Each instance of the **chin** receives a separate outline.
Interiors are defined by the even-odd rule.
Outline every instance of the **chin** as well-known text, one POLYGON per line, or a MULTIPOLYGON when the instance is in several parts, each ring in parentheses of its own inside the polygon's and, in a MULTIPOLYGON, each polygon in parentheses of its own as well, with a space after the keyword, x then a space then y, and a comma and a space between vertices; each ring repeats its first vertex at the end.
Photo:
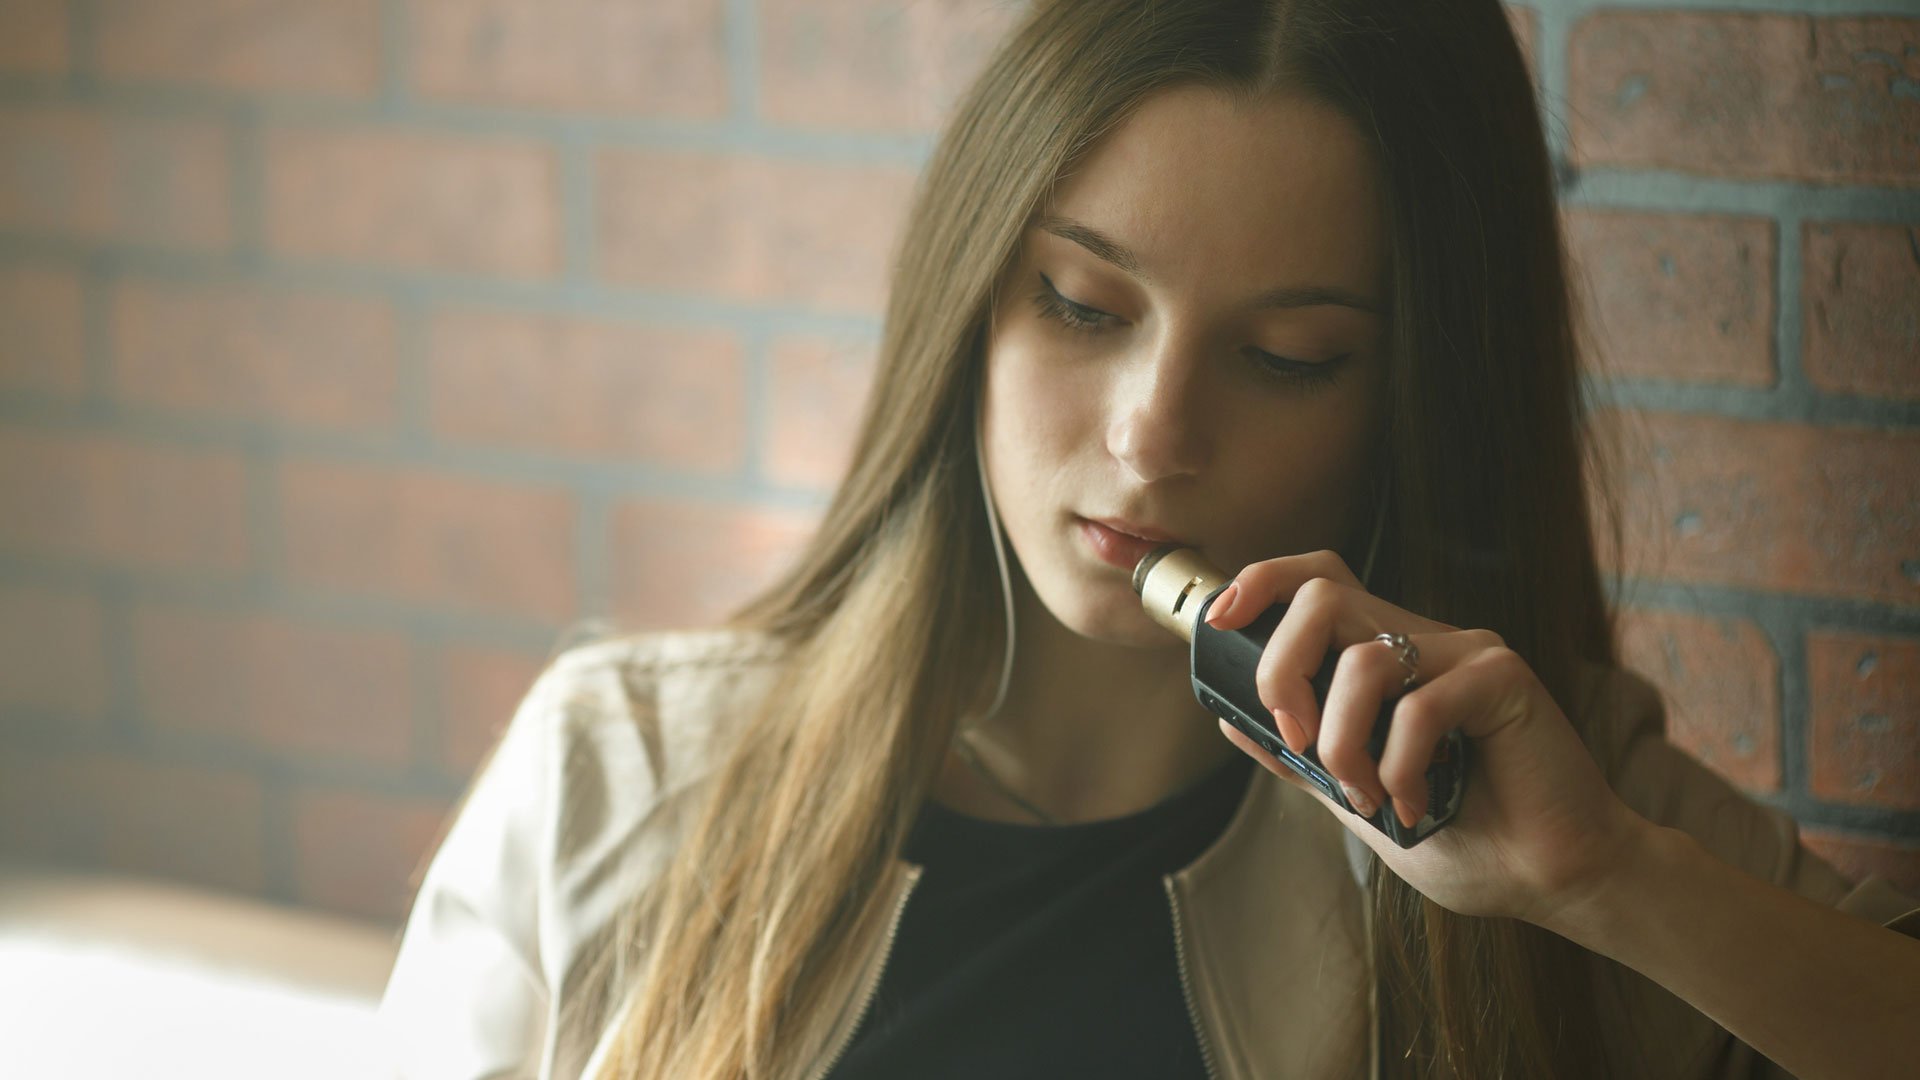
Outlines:
POLYGON ((1148 617, 1128 582, 1117 578, 1110 582, 1102 574, 1092 578, 1060 572, 1049 579, 1057 585, 1045 593, 1035 591, 1040 604, 1063 626, 1081 637, 1107 644, 1141 648, 1184 647, 1184 642, 1148 617))

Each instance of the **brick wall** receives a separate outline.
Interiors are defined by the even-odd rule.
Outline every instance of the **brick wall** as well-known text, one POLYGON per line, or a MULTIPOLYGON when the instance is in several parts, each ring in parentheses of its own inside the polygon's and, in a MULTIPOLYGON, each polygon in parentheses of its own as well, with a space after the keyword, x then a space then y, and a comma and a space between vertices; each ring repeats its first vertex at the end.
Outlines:
MULTIPOLYGON (((0 846, 15 853, 129 868, 397 922, 444 816, 564 625, 595 614, 642 626, 697 625, 741 597, 806 535, 843 464, 878 331, 889 242, 940 115, 1019 8, 1015 2, 506 0, 0 0, 0 846)), ((1642 453, 1624 463, 1637 570, 1621 583, 1630 659, 1673 695, 1676 738, 1748 790, 1800 817, 1814 843, 1852 873, 1874 868, 1920 892, 1920 469, 1920 21, 1766 1, 1748 11, 1544 2, 1511 8, 1539 75, 1600 341, 1595 393, 1642 434, 1642 453)))

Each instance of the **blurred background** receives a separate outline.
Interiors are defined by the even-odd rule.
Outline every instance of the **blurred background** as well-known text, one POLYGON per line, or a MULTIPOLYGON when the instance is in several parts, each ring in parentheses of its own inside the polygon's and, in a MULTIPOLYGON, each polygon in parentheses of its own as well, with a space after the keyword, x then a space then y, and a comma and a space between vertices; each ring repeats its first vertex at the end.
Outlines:
MULTIPOLYGON (((870 370, 897 221, 947 107, 1025 5, 1013 0, 168 0, 0 0, 0 858, 23 868, 0 886, 0 970, 82 970, 46 941, 162 942, 313 990, 302 1009, 371 1007, 422 868, 456 798, 565 628, 595 616, 643 628, 699 625, 746 595, 804 539, 843 467, 870 370)), ((1541 1, 1507 8, 1537 78, 1596 350, 1593 398, 1632 435, 1619 477, 1632 525, 1623 580, 1627 660, 1670 695, 1673 738, 1758 799, 1792 812, 1812 847, 1854 877, 1873 870, 1920 894, 1920 23, 1905 0, 1541 1)), ((40 976, 1 982, 0 1015, 58 1014, 40 976)))

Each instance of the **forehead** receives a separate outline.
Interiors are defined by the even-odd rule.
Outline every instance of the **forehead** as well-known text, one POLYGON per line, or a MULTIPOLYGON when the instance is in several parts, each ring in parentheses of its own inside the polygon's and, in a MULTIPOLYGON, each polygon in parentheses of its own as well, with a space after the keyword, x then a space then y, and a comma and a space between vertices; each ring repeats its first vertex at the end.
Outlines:
MULTIPOLYGON (((1218 286, 1232 290, 1301 284, 1336 286, 1378 298, 1384 283, 1386 237, 1382 189, 1371 152, 1350 120, 1330 107, 1302 98, 1278 98, 1245 105, 1205 87, 1178 87, 1151 95, 1056 185, 1039 221, 1053 215, 1087 223, 1124 244, 1138 258, 1137 277, 1168 289, 1218 286)), ((1035 240, 1043 244, 1070 244, 1058 237, 1035 240)))

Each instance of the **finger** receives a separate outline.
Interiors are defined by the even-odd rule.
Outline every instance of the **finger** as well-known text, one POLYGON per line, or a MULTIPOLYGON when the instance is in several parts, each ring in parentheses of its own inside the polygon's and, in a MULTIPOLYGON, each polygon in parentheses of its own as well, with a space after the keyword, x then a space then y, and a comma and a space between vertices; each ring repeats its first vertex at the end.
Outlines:
POLYGON ((1346 587, 1328 578, 1314 578, 1298 589, 1271 635, 1256 665, 1255 684, 1262 703, 1292 719, 1292 724, 1281 724, 1283 733, 1296 728, 1302 745, 1289 746, 1298 754, 1317 740, 1323 709, 1312 685, 1336 637, 1336 623, 1342 612, 1346 587))
POLYGON ((1525 714, 1527 681, 1514 678, 1503 658, 1518 656, 1500 645, 1476 648, 1431 681, 1423 682, 1396 702, 1388 736, 1377 766, 1378 777, 1404 824, 1420 819, 1430 795, 1426 774, 1443 739, 1456 728, 1475 738, 1493 733, 1509 719, 1525 714))
MULTIPOLYGON (((1313 718, 1301 724, 1309 744, 1318 741, 1327 704, 1316 700, 1313 683, 1329 649, 1367 646, 1358 656, 1369 676, 1361 685, 1386 684, 1392 672, 1391 685, 1404 691, 1407 673, 1396 647, 1379 641, 1378 624, 1348 604, 1331 617, 1321 611, 1304 614, 1297 625, 1290 626, 1291 609, 1276 630, 1261 665, 1271 663, 1276 683, 1272 691, 1313 718)), ((1413 662, 1419 678, 1433 679, 1477 649, 1504 644, 1497 634, 1487 630, 1460 630, 1407 614, 1367 594, 1335 589, 1324 601, 1337 606, 1358 596, 1360 602, 1385 606, 1414 646, 1413 662)), ((1311 582, 1302 595, 1309 605, 1323 600, 1311 582)))
POLYGON ((1375 717, 1392 689, 1397 690, 1401 676, 1388 677, 1375 661, 1385 648, 1370 641, 1341 649, 1327 694, 1317 744, 1321 765, 1347 789, 1348 798, 1365 817, 1385 801, 1386 795, 1375 764, 1367 749, 1375 717))
MULTIPOLYGON (((1325 704, 1323 726, 1318 745, 1322 765, 1340 781, 1360 790, 1376 808, 1394 795, 1407 796, 1407 790, 1396 786, 1384 773, 1384 760, 1377 764, 1367 749, 1382 705, 1398 697, 1388 736, 1402 723, 1401 710, 1409 696, 1407 667, 1397 646, 1374 638, 1342 648, 1325 704)), ((1474 656, 1498 645, 1499 637, 1489 631, 1473 630, 1407 635, 1414 650, 1414 674, 1424 683, 1440 678, 1474 656)), ((1424 800, 1424 759, 1417 789, 1424 800)))
POLYGON ((1454 725, 1460 705, 1458 691, 1460 679, 1472 677, 1467 671, 1456 671, 1403 697, 1396 703, 1388 739, 1378 767, 1381 784, 1394 805, 1396 816, 1406 825, 1410 816, 1416 822, 1422 814, 1417 809, 1426 807, 1430 792, 1426 776, 1436 748, 1454 725))
POLYGON ((1235 629, 1245 625, 1275 603, 1290 600, 1304 583, 1318 577, 1328 578, 1357 588, 1361 583, 1337 552, 1322 550, 1303 554, 1279 557, 1250 564, 1237 573, 1227 589, 1208 611, 1207 621, 1218 629, 1235 629))

